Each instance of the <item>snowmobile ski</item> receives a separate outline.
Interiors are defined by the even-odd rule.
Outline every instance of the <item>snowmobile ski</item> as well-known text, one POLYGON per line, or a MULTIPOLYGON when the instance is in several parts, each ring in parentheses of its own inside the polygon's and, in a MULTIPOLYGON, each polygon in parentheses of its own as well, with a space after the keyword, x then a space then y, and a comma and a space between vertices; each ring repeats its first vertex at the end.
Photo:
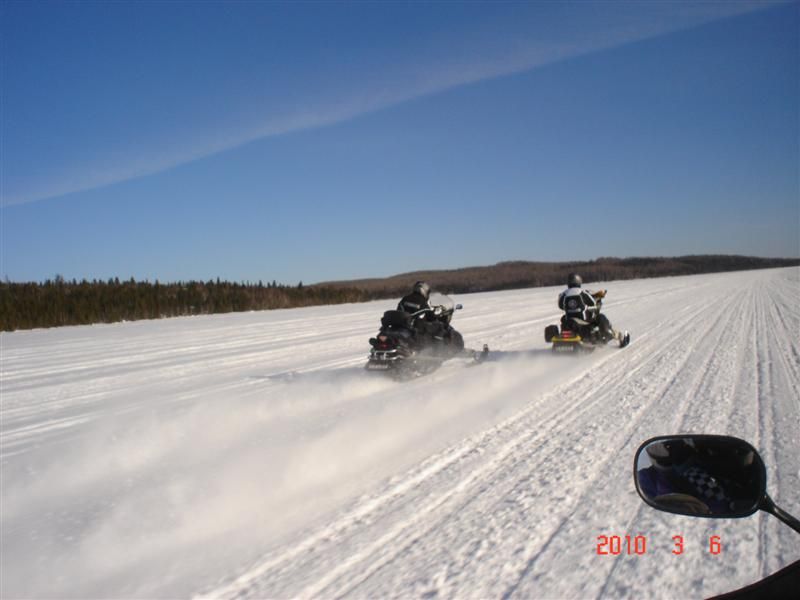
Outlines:
POLYGON ((625 348, 629 345, 631 340, 630 335, 628 331, 624 331, 620 333, 619 343, 619 347, 621 348, 625 348))

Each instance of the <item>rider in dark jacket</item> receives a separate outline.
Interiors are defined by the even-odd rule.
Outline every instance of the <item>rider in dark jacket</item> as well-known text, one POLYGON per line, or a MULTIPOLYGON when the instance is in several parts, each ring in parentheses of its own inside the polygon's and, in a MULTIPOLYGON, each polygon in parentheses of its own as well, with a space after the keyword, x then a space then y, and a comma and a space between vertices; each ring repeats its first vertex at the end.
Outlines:
POLYGON ((398 304, 397 310, 406 312, 411 314, 427 308, 431 308, 429 303, 430 291, 430 286, 425 282, 419 281, 415 283, 411 293, 403 297, 398 304))
MULTIPOLYGON (((423 333, 437 340, 445 340, 449 344, 454 344, 463 349, 463 337, 448 324, 444 322, 433 311, 429 311, 415 321, 416 328, 423 333)), ((423 281, 419 281, 414 284, 411 293, 403 297, 398 304, 397 310, 412 314, 422 310, 432 308, 429 302, 430 296, 430 285, 423 281)))

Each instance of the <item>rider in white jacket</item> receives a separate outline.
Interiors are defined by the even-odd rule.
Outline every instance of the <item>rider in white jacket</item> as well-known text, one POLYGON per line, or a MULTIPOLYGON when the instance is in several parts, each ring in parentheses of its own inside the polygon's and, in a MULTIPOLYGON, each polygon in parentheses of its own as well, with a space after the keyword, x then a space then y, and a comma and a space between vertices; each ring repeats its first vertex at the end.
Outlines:
POLYGON ((580 275, 573 273, 568 276, 567 289, 561 292, 558 299, 558 307, 565 312, 565 318, 576 318, 598 325, 604 336, 608 339, 621 340, 622 334, 613 329, 610 322, 606 316, 600 312, 599 302, 606 294, 605 289, 594 292, 582 289, 582 279, 580 275))

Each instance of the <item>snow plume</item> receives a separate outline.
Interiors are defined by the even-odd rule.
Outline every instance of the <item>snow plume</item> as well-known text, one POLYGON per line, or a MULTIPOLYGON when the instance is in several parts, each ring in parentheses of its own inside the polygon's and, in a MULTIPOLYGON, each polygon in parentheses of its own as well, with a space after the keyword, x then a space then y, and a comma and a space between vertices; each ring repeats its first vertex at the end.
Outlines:
POLYGON ((14 463, 4 469, 3 505, 4 543, 14 547, 16 557, 7 556, 5 589, 26 595, 93 596, 111 591, 116 596, 156 594, 144 574, 159 569, 158 590, 181 594, 188 592, 178 584, 188 576, 203 580, 200 566, 210 561, 224 565, 226 558, 264 550, 302 523, 321 519, 332 507, 363 492, 366 486, 443 448, 449 440, 480 430, 488 420, 500 419, 541 391, 520 384, 553 368, 547 356, 518 370, 511 354, 502 362, 468 370, 463 362, 447 366, 432 377, 404 383, 362 373, 360 367, 310 374, 255 379, 235 394, 207 393, 188 406, 166 402, 147 413, 96 421, 76 439, 65 441, 58 453, 31 451, 20 468, 14 463), (39 576, 43 561, 52 575, 45 581, 39 576), (17 530, 16 523, 34 524, 31 531, 17 530))
MULTIPOLYGON (((293 497, 317 479, 320 475, 287 470, 296 453, 330 425, 304 419, 314 402, 335 405, 343 399, 354 401, 381 382, 364 384, 343 380, 331 385, 281 384, 264 398, 257 392, 234 398, 210 397, 188 408, 176 408, 97 423, 56 453, 30 453, 22 468, 4 467, 3 504, 3 525, 33 522, 32 514, 39 515, 32 533, 4 527, 3 545, 12 540, 26 548, 26 535, 32 540, 47 535, 46 546, 58 554, 38 557, 52 566, 53 578, 46 582, 36 575, 40 568, 35 556, 14 562, 13 569, 5 569, 7 589, 27 594, 92 595, 94 583, 105 585, 119 571, 129 571, 134 564, 183 555, 201 541, 235 535, 244 544, 247 530, 273 522, 277 531, 293 497)), ((136 579, 120 583, 135 585, 136 579)))

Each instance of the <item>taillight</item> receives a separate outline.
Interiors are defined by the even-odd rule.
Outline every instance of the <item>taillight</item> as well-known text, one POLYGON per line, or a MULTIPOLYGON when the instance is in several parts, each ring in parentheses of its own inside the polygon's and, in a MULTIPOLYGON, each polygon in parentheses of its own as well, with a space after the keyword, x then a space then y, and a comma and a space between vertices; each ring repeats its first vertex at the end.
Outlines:
POLYGON ((380 349, 388 349, 394 347, 394 341, 389 337, 384 335, 380 335, 377 339, 376 347, 380 349))

